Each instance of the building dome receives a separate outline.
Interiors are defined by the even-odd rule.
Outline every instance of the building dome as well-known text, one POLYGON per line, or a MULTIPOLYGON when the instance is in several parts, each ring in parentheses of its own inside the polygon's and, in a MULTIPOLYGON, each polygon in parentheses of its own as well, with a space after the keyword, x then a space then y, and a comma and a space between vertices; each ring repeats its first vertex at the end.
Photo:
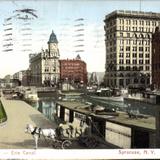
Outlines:
POLYGON ((53 33, 53 29, 49 39, 48 43, 58 43, 57 37, 56 36, 54 32, 53 33))

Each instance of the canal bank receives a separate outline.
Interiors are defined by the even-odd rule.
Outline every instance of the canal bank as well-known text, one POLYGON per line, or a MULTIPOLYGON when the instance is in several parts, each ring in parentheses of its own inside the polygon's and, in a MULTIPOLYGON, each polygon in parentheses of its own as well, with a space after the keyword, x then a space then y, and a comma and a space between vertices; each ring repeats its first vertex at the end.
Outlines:
POLYGON ((0 100, 0 126, 4 125, 2 124, 5 123, 7 120, 7 116, 2 103, 0 100))
MULTIPOLYGON (((1 128, 0 129, 0 148, 3 149, 33 149, 35 146, 34 141, 31 135, 24 132, 26 125, 29 124, 43 128, 56 128, 56 124, 50 121, 43 115, 38 111, 36 110, 31 106, 23 101, 17 100, 7 100, 3 97, 1 97, 1 101, 3 105, 6 112, 8 118, 7 121, 6 125, 1 128)), ((51 148, 53 147, 49 146, 42 138, 39 141, 39 148, 51 148)))

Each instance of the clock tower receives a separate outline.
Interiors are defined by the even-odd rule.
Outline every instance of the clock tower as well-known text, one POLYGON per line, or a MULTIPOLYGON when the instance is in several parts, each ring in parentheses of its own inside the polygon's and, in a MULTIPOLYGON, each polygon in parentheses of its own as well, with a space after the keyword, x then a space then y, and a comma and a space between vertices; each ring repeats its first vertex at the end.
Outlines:
POLYGON ((58 41, 56 36, 54 32, 52 30, 52 32, 49 38, 48 45, 47 59, 44 61, 46 61, 45 65, 46 63, 46 67, 48 67, 48 77, 46 77, 47 80, 47 78, 52 82, 50 83, 56 84, 59 80, 60 74, 59 59, 60 56, 58 46, 58 41))
POLYGON ((58 42, 57 38, 54 32, 53 33, 53 29, 48 42, 49 56, 53 58, 58 58, 59 60, 60 54, 59 56, 58 42))

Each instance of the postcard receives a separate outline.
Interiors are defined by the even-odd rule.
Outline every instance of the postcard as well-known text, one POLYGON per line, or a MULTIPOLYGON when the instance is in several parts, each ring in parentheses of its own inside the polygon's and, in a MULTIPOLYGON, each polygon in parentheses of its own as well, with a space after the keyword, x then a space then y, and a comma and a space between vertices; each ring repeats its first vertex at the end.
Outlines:
POLYGON ((0 23, 0 57, 0 155, 0 159, 156 159, 160 158, 159 150, 160 142, 160 122, 160 106, 160 77, 160 32, 159 28, 160 24, 160 1, 155 0, 151 1, 147 0, 34 0, 2 0, 0 3, 1 12, 0 23))

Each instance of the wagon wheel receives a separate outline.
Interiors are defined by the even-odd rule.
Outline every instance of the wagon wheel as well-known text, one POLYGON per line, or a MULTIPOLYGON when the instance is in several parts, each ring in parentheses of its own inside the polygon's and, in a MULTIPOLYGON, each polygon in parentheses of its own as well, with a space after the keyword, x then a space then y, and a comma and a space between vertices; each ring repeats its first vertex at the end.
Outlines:
POLYGON ((71 147, 72 142, 68 140, 64 140, 66 141, 63 141, 62 145, 62 149, 67 149, 70 145, 71 147))
POLYGON ((54 140, 52 144, 52 147, 56 149, 61 149, 62 143, 62 141, 56 140, 54 140))

